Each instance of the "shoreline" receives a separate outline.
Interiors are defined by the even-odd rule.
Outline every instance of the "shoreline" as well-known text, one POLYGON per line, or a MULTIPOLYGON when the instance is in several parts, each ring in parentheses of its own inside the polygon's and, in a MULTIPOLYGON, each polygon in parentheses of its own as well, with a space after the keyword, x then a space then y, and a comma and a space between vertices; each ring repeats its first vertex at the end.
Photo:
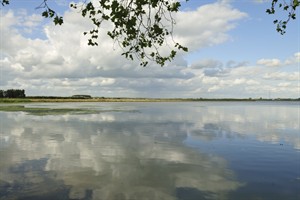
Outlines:
POLYGON ((261 98, 257 99, 247 98, 249 99, 227 98, 214 99, 198 98, 122 98, 124 97, 118 98, 107 98, 103 97, 97 98, 82 98, 60 97, 42 97, 36 98, 29 97, 25 98, 0 98, 0 103, 31 103, 46 102, 44 103, 50 102, 48 103, 55 102, 195 102, 216 101, 233 101, 231 102, 237 101, 241 102, 242 101, 248 102, 263 101, 300 101, 300 99, 279 98, 275 99, 263 99, 261 98))

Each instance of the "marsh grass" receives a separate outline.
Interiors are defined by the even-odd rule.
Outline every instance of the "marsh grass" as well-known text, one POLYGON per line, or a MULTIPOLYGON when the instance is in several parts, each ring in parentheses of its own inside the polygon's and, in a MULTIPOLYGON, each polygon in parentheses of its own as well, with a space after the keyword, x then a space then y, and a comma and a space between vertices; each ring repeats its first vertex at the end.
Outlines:
POLYGON ((23 105, 11 105, 7 104, 9 105, 0 105, 0 111, 7 112, 25 112, 32 115, 56 115, 71 114, 75 115, 82 114, 96 114, 104 112, 140 112, 137 110, 126 110, 120 109, 100 110, 87 109, 75 108, 55 108, 31 107, 27 107, 23 105))
POLYGON ((33 102, 29 99, 23 98, 0 98, 0 103, 26 103, 33 102))
POLYGON ((90 114, 99 113, 99 111, 86 109, 82 109, 66 108, 42 108, 26 107, 22 105, 15 105, 3 106, 4 105, 0 106, 0 111, 9 112, 25 112, 29 114, 36 115, 51 115, 70 114, 90 114))
POLYGON ((28 97, 30 98, 0 98, 0 103, 34 103, 53 102, 174 102, 189 101, 193 101, 193 99, 183 99, 177 98, 171 99, 151 98, 96 98, 86 99, 66 98, 32 98, 28 97))

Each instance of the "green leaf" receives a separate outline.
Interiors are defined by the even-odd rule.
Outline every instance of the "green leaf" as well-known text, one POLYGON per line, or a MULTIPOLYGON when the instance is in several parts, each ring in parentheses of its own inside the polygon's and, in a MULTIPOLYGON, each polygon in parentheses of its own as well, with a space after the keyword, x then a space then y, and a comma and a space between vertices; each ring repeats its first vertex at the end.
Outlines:
POLYGON ((45 10, 42 14, 43 17, 48 18, 48 12, 46 11, 45 10))
POLYGON ((56 16, 53 21, 54 21, 54 24, 57 25, 61 25, 63 22, 63 18, 58 16, 56 16))
MULTIPOLYGON (((133 61, 136 57, 140 62, 141 66, 145 66, 148 65, 149 61, 153 61, 162 66, 167 62, 175 58, 177 52, 171 49, 169 56, 162 56, 159 48, 165 44, 167 39, 172 33, 172 28, 175 24, 172 14, 178 11, 181 5, 179 2, 168 0, 132 0, 128 1, 118 0, 98 0, 99 7, 94 7, 91 1, 81 4, 72 3, 72 8, 77 7, 82 16, 88 18, 97 28, 83 33, 85 35, 89 34, 88 45, 94 46, 98 44, 94 41, 99 37, 98 29, 104 20, 112 24, 112 30, 107 31, 107 35, 116 42, 123 48, 123 52, 121 55, 133 61)), ((187 51, 187 48, 177 44, 175 49, 187 51)))
POLYGON ((8 5, 9 4, 9 0, 4 0, 1 2, 2 6, 8 5))

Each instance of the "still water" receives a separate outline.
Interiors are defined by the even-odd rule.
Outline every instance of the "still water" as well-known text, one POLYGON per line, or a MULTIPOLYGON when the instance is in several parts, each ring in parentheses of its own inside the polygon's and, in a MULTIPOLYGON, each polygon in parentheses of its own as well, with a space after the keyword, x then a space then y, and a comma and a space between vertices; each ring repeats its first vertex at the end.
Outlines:
POLYGON ((299 102, 194 102, 192 103, 63 103, 31 104, 25 105, 32 107, 65 108, 80 108, 98 110, 100 113, 76 114, 35 115, 24 112, 0 112, 0 200, 16 199, 23 200, 50 199, 63 200, 68 199, 79 200, 235 200, 300 200, 300 141, 299 102))

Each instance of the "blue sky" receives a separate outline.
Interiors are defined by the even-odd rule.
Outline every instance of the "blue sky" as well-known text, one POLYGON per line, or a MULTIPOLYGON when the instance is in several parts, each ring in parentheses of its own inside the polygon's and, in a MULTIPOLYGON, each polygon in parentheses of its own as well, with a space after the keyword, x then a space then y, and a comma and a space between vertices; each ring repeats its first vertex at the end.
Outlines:
MULTIPOLYGON (((231 3, 233 7, 249 15, 240 22, 239 21, 238 27, 229 32, 232 40, 222 44, 202 51, 191 58, 195 57, 197 58, 200 56, 204 58, 207 57, 217 56, 224 61, 232 58, 251 61, 255 61, 261 57, 261 55, 271 58, 275 57, 280 59, 284 59, 299 50, 299 21, 291 21, 286 34, 283 36, 274 31, 276 26, 271 22, 277 17, 281 17, 285 18, 285 13, 280 13, 277 15, 268 15, 265 11, 271 4, 267 2, 263 3, 255 3, 255 1, 247 0, 242 0, 238 1, 236 0, 231 3)), ((201 5, 203 1, 195 0, 191 0, 187 3, 182 3, 183 7, 187 7, 189 9, 195 8, 201 5)), ((204 1, 207 2, 214 2, 212 1, 204 1)))
POLYGON ((140 67, 138 62, 126 60, 120 56, 121 52, 105 34, 108 26, 103 28, 99 47, 90 47, 86 45, 86 38, 81 34, 90 28, 89 23, 76 12, 72 11, 67 7, 70 1, 60 0, 52 1, 51 6, 57 11, 64 16, 65 22, 63 26, 56 27, 48 20, 41 17, 41 10, 34 9, 40 4, 35 0, 29 1, 13 0, 9 6, 1 8, 1 55, 0 59, 1 69, 0 83, 1 89, 16 88, 25 89, 27 95, 58 95, 67 96, 75 94, 89 94, 93 96, 130 97, 194 97, 221 98, 225 97, 246 98, 268 97, 277 98, 300 98, 299 80, 300 38, 300 26, 299 19, 290 22, 287 29, 287 33, 283 36, 276 32, 273 20, 285 16, 280 13, 274 16, 270 16, 264 12, 270 6, 270 2, 261 3, 257 0, 238 1, 222 0, 191 0, 187 3, 183 2, 181 11, 175 16, 177 23, 174 29, 174 38, 181 43, 189 47, 189 53, 179 53, 177 57, 173 62, 162 68, 153 63, 146 68, 140 67))

